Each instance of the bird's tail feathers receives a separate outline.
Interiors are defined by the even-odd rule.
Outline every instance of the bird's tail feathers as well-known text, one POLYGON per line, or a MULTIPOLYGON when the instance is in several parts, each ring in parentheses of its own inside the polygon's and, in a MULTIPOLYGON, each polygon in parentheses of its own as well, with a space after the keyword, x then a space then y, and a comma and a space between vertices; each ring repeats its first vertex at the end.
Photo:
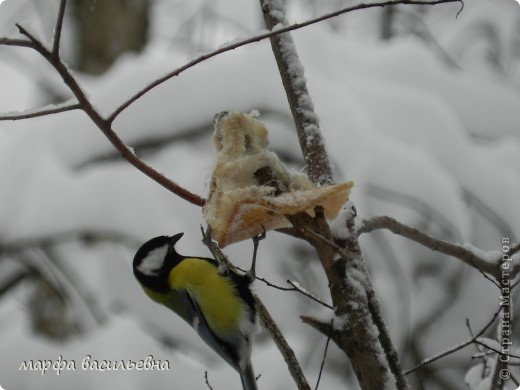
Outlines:
POLYGON ((253 368, 251 364, 248 364, 245 370, 240 370, 240 377, 242 382, 243 390, 257 390, 256 380, 253 368))

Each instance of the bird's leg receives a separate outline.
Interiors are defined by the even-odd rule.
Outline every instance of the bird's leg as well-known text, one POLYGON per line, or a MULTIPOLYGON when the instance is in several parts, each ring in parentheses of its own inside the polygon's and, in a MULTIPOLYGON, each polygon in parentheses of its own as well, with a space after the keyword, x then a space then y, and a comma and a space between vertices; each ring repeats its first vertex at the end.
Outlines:
POLYGON ((253 253, 252 264, 250 270, 246 273, 247 275, 250 279, 252 282, 255 278, 256 274, 255 270, 256 264, 256 260, 259 243, 262 240, 266 238, 266 232, 265 227, 261 225, 262 229, 262 233, 261 233, 256 236, 252 238, 254 247, 253 249, 253 253))

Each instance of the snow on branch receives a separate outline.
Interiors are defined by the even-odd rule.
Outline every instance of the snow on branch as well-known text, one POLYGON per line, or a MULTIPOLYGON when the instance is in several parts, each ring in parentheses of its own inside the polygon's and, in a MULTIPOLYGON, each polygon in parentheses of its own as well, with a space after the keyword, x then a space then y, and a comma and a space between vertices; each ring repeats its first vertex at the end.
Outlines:
MULTIPOLYGON (((463 0, 393 0, 374 3, 363 3, 353 6, 346 7, 300 23, 296 23, 284 26, 276 24, 276 28, 269 31, 259 33, 247 38, 235 40, 231 43, 226 44, 214 50, 207 52, 153 81, 130 97, 112 112, 107 119, 113 121, 120 114, 144 95, 161 84, 179 75, 189 69, 209 59, 224 53, 252 43, 258 42, 287 32, 297 30, 341 15, 347 13, 370 8, 382 7, 399 4, 418 5, 434 5, 446 3, 460 3, 461 7, 457 14, 460 14, 464 6, 463 0)), ((20 42, 26 43, 24 40, 20 42)))
MULTIPOLYGON (((61 77, 64 83, 72 93, 77 101, 77 107, 68 106, 68 109, 80 109, 88 115, 91 120, 102 132, 123 157, 135 167, 156 182, 178 196, 197 206, 201 207, 205 203, 205 199, 191 192, 172 181, 137 157, 130 146, 125 144, 121 138, 116 134, 112 128, 112 119, 105 119, 90 101, 80 85, 65 63, 62 60, 59 53, 59 44, 64 16, 64 8, 67 1, 63 0, 61 2, 56 24, 52 49, 51 51, 34 35, 20 24, 16 24, 21 35, 25 36, 26 40, 12 40, 4 38, 0 38, 0 43, 7 45, 20 46, 31 48, 40 54, 55 70, 61 77)), ((35 111, 40 115, 34 113, 24 116, 24 114, 15 115, 11 114, 3 115, 4 119, 25 119, 29 117, 48 115, 53 108, 35 111)), ((65 109, 63 105, 57 112, 65 109)))
MULTIPOLYGON (((363 3, 353 6, 343 8, 306 21, 285 26, 277 25, 275 29, 255 35, 245 39, 239 40, 202 55, 157 79, 138 91, 119 106, 106 118, 109 123, 113 122, 117 116, 141 97, 159 85, 178 75, 200 63, 218 55, 252 43, 267 39, 283 33, 303 28, 316 23, 339 16, 343 14, 359 10, 378 7, 383 7, 398 4, 421 5, 434 5, 446 3, 461 3, 461 8, 456 15, 462 11, 464 4, 462 0, 393 0, 374 3, 363 3)), ((47 50, 52 57, 59 61, 59 52, 66 0, 62 0, 60 6, 54 32, 54 37, 51 51, 47 50)), ((0 37, 0 46, 8 46, 23 47, 35 49, 35 45, 38 45, 39 41, 28 37, 30 39, 15 39, 0 37)), ((22 30, 22 34, 27 36, 22 30)))
POLYGON ((24 112, 11 112, 0 114, 0 121, 5 121, 10 120, 14 121, 18 120, 27 119, 43 116, 64 112, 69 111, 81 109, 80 103, 77 103, 76 98, 68 101, 58 104, 49 105, 35 109, 23 111, 24 112))
MULTIPOLYGON (((307 88, 303 67, 299 59, 292 35, 285 33, 271 37, 271 43, 295 124, 306 167, 307 174, 312 182, 319 185, 328 185, 334 182, 331 167, 319 127, 319 119, 314 110, 314 105, 307 88)), ((278 30, 282 26, 288 25, 285 15, 285 11, 283 3, 279 1, 265 1, 262 7, 266 26, 271 30, 278 30)))
MULTIPOLYGON (((366 233, 380 229, 386 229, 395 234, 403 236, 431 249, 459 259, 483 273, 486 273, 498 280, 502 278, 501 263, 501 254, 498 252, 485 252, 467 244, 461 245, 453 244, 433 237, 412 227, 399 222, 393 218, 387 216, 371 217, 364 220, 358 230, 358 234, 366 233)), ((520 259, 515 257, 510 271, 512 280, 520 271, 520 259)), ((520 244, 513 245, 509 254, 510 257, 520 250, 520 244)))

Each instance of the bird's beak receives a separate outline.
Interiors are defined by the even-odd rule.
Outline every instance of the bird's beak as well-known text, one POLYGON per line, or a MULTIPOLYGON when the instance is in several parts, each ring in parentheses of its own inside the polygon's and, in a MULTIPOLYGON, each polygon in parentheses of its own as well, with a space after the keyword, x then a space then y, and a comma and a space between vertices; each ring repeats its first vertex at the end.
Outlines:
POLYGON ((180 239, 184 234, 183 232, 182 232, 170 237, 169 245, 170 247, 174 247, 175 245, 180 239))

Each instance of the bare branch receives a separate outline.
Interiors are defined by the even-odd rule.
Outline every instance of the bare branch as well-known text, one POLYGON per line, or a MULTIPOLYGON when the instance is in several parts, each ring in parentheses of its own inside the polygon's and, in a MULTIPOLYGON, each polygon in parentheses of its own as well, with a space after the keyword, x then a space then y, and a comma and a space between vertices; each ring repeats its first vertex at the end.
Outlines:
POLYGON ((520 359, 520 355, 518 355, 510 353, 504 353, 503 351, 496 348, 491 345, 487 344, 485 341, 477 339, 475 342, 476 344, 481 346, 500 355, 505 356, 516 359, 520 359))
POLYGON ((326 307, 332 310, 333 306, 329 304, 328 304, 314 296, 314 295, 303 289, 295 282, 290 280, 287 280, 287 284, 288 282, 292 287, 293 285, 294 290, 299 292, 305 296, 326 307))
POLYGON ((47 107, 49 108, 44 107, 33 110, 30 110, 23 112, 5 113, 7 114, 0 115, 0 121, 4 121, 11 120, 13 121, 27 119, 43 116, 64 112, 69 111, 81 109, 80 104, 76 103, 66 103, 62 105, 57 105, 47 107))
POLYGON ((54 57, 59 58, 60 45, 62 28, 63 24, 64 16, 65 12, 66 0, 61 0, 55 27, 55 28, 52 53, 54 57))
POLYGON ((205 380, 205 382, 209 390, 213 390, 213 387, 210 385, 208 376, 208 372, 206 370, 204 374, 205 380))
POLYGON ((31 47, 39 53, 50 63, 61 77, 64 82, 76 98, 82 109, 103 133, 124 158, 139 170, 164 187, 175 194, 191 203, 200 207, 204 205, 205 199, 187 190, 169 179, 141 160, 134 154, 132 149, 125 144, 113 130, 111 126, 111 121, 104 119, 101 115, 94 107, 79 84, 66 65, 62 62, 61 58, 50 51, 35 37, 21 25, 17 24, 20 33, 26 36, 32 43, 31 47))
POLYGON ((477 339, 484 334, 487 329, 492 325, 498 316, 502 309, 499 309, 493 316, 489 322, 475 335, 466 341, 458 344, 457 345, 442 352, 432 357, 426 359, 421 362, 413 368, 405 371, 405 376, 433 362, 451 354, 466 347, 466 346, 476 342, 477 339))
MULTIPOLYGON (((317 390, 318 389, 322 374, 326 359, 327 353, 331 338, 332 337, 328 336, 327 339, 321 364, 319 373, 315 388, 315 390, 317 390)), ((331 319, 330 327, 331 326, 332 327, 334 319, 331 319)))
POLYGON ((33 44, 29 41, 24 39, 16 39, 4 38, 0 38, 0 45, 9 46, 25 47, 29 48, 33 48, 33 44))
MULTIPOLYGON (((44 47, 41 42, 20 25, 16 24, 21 34, 26 36, 30 41, 0 38, 0 44, 18 46, 31 47, 37 51, 53 65, 60 75, 65 83, 74 94, 83 110, 105 135, 124 158, 148 176, 166 188, 189 202, 199 206, 204 205, 205 199, 188 191, 165 177, 136 157, 132 152, 119 138, 112 130, 111 125, 115 118, 139 98, 160 84, 178 75, 184 71, 204 61, 217 55, 237 48, 241 46, 255 42, 286 32, 298 29, 352 11, 369 8, 397 4, 415 4, 432 5, 444 3, 459 2, 463 4, 461 0, 437 0, 429 1, 407 0, 389 1, 373 4, 361 4, 336 11, 302 23, 298 23, 255 36, 208 53, 163 76, 136 93, 121 105, 106 119, 102 118, 89 101, 84 93, 59 57, 59 46, 64 15, 66 0, 61 0, 60 7, 55 28, 55 33, 52 52, 44 47)), ((315 180, 332 180, 332 176, 327 174, 326 163, 320 176, 312 175, 315 180)))
POLYGON ((32 44, 32 48, 36 49, 36 46, 40 46, 44 48, 43 44, 33 35, 19 23, 15 24, 21 34, 27 37, 28 39, 32 44))
MULTIPOLYGON (((270 287, 283 291, 294 291, 298 292, 312 300, 313 300, 323 306, 328 308, 332 310, 333 308, 331 305, 323 301, 307 291, 300 286, 295 282, 287 279, 287 283, 293 287, 284 287, 273 283, 269 281, 265 278, 257 275, 255 275, 255 279, 260 281, 270 287)), ((239 267, 235 267, 244 273, 247 271, 239 267)))
POLYGON ((462 11, 464 4, 462 0, 428 0, 424 1, 416 0, 396 0, 392 1, 386 1, 378 3, 365 3, 341 9, 304 22, 289 25, 267 32, 233 43, 204 54, 180 67, 168 73, 152 82, 125 101, 110 114, 107 119, 110 122, 114 121, 117 116, 141 97, 159 85, 178 75, 200 63, 218 55, 226 52, 234 50, 242 46, 261 41, 283 33, 303 28, 310 25, 318 23, 324 20, 330 19, 346 13, 369 8, 381 7, 398 4, 421 5, 435 5, 445 3, 460 3, 462 6, 458 13, 462 11))
MULTIPOLYGON (((423 245, 431 249, 457 258, 480 271, 492 275, 497 280, 501 278, 500 262, 498 258, 495 262, 491 262, 478 256, 470 250, 462 246, 453 244, 433 237, 416 229, 401 223, 393 218, 386 216, 374 217, 364 220, 358 230, 358 234, 366 233, 378 229, 387 229, 394 233, 410 239, 423 245)), ((520 263, 514 264, 511 272, 513 279, 520 271, 520 263)))

